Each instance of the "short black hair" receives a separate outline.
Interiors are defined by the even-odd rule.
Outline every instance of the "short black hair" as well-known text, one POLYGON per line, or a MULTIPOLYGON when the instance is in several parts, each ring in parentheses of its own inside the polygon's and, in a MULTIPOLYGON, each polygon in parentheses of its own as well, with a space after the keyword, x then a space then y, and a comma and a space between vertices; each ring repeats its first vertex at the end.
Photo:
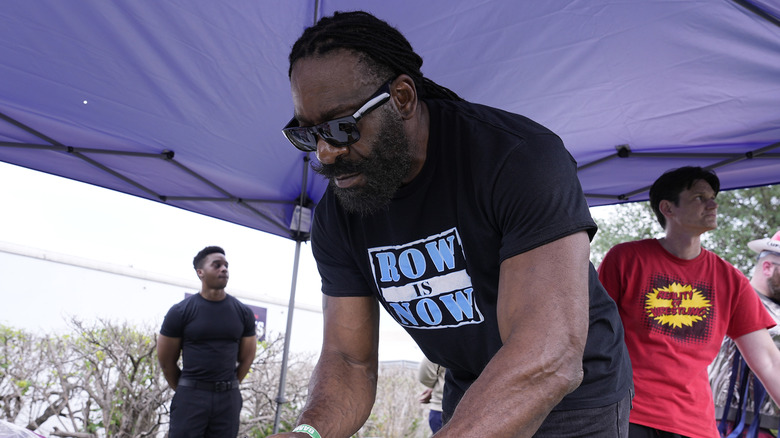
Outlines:
POLYGON ((289 55, 289 65, 288 76, 291 75, 293 66, 297 60, 311 56, 318 56, 339 50, 346 50, 357 54, 368 69, 368 73, 377 77, 377 82, 391 80, 402 74, 408 74, 413 80, 420 97, 456 100, 462 100, 456 93, 424 77, 421 71, 423 60, 414 50, 406 38, 395 27, 367 12, 361 11, 350 12, 336 12, 331 16, 321 18, 314 26, 307 28, 293 46, 289 55))
POLYGON ((218 253, 225 255, 225 251, 221 247, 217 246, 207 246, 199 252, 196 255, 193 260, 193 265, 195 270, 202 268, 203 262, 209 254, 218 253))
POLYGON ((659 177, 653 184, 649 192, 650 204, 661 226, 665 229, 666 219, 660 211, 660 201, 665 200, 672 202, 675 206, 679 205, 679 196, 682 191, 689 189, 693 186, 696 181, 703 180, 708 183, 716 194, 719 192, 720 186, 719 179, 713 170, 700 167, 687 166, 667 171, 659 177))

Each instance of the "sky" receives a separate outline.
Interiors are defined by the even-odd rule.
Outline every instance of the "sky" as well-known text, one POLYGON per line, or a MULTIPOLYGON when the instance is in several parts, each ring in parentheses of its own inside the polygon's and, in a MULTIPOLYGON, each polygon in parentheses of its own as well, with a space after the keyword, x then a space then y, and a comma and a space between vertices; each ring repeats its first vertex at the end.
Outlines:
MULTIPOLYGON (((93 262, 125 267, 178 279, 197 288, 199 284, 191 263, 195 254, 206 245, 223 246, 230 265, 230 279, 226 290, 253 305, 252 298, 267 295, 279 299, 285 305, 269 308, 268 331, 282 334, 286 328, 286 310, 291 290, 295 244, 291 240, 137 197, 0 162, 0 244, 22 246, 93 262)), ((159 326, 168 308, 183 297, 183 292, 195 292, 186 288, 159 287, 150 283, 0 252, 0 273, 4 279, 0 284, 0 323, 27 330, 56 331, 66 326, 66 320, 73 315, 87 321, 99 318, 123 319, 130 322, 159 326)), ((380 341, 380 360, 421 360, 422 354, 407 334, 383 313, 380 341)), ((296 287, 296 302, 318 310, 321 305, 320 281, 309 243, 301 244, 301 254, 296 287)), ((321 340, 321 314, 296 310, 291 337, 291 351, 318 351, 321 340)))

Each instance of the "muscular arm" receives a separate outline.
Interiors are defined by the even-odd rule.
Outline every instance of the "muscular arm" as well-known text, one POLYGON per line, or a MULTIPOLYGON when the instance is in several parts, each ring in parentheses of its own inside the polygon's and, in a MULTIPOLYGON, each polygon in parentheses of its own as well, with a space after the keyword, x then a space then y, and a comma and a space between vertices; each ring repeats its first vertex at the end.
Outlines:
POLYGON ((762 329, 747 334, 735 339, 735 343, 744 357, 747 364, 755 373, 766 388, 768 393, 776 403, 780 404, 780 353, 766 329, 762 329))
MULTIPOLYGON (((377 301, 372 297, 345 297, 337 298, 325 296, 323 300, 324 336, 321 354, 310 381, 309 386, 308 400, 298 420, 298 424, 308 424, 316 428, 322 437, 333 438, 348 438, 358 431, 368 417, 375 400, 377 379, 379 310, 377 301)), ((279 434, 278 437, 308 436, 304 434, 279 434)))
POLYGON ((178 361, 181 351, 181 338, 175 338, 159 335, 157 342, 157 348, 158 360, 165 378, 171 388, 176 390, 181 372, 181 370, 178 366, 178 361))
POLYGON ((256 352, 257 344, 256 336, 248 336, 242 338, 239 345, 238 358, 238 364, 236 372, 236 376, 239 381, 242 381, 246 376, 254 360, 256 352))
POLYGON ((589 317, 588 271, 589 241, 584 231, 508 259, 502 263, 500 270, 498 306, 498 322, 503 345, 464 396, 447 425, 437 434, 436 438, 479 436, 502 437, 531 437, 551 410, 564 396, 578 387, 582 378, 582 357, 587 336, 589 317))

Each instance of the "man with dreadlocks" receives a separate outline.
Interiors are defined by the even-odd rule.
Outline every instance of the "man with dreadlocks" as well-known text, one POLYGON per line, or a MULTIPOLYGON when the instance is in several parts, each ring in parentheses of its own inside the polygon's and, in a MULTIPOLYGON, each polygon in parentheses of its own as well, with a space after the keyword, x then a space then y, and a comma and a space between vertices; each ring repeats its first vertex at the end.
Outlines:
POLYGON ((323 350, 310 382, 308 400, 294 430, 279 437, 350 437, 370 415, 376 392, 379 304, 413 337, 427 357, 447 368, 443 405, 445 424, 436 437, 590 436, 595 437, 625 437, 632 388, 630 364, 616 307, 603 288, 589 260, 589 240, 596 230, 576 176, 575 163, 554 133, 522 116, 463 101, 456 94, 422 76, 421 59, 399 31, 366 12, 348 12, 326 17, 306 30, 291 50, 289 72, 295 116, 282 132, 296 148, 317 154, 315 169, 329 180, 329 188, 316 208, 311 243, 322 279, 324 326, 323 350))

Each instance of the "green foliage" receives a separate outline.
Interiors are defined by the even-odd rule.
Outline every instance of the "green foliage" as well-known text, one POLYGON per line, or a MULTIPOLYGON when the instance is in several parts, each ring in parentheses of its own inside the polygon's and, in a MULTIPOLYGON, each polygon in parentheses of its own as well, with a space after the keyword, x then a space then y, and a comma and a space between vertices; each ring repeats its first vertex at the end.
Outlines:
POLYGON ((94 324, 87 324, 75 319, 70 321, 76 335, 68 346, 68 353, 84 365, 75 382, 89 396, 88 403, 94 405, 95 409, 80 409, 79 423, 87 430, 99 430, 110 436, 143 436, 155 433, 161 426, 159 419, 169 398, 167 385, 161 375, 155 354, 155 334, 152 328, 139 329, 125 324, 116 324, 110 321, 100 321, 94 324), (148 375, 157 375, 155 379, 147 379, 148 375))
POLYGON ((619 243, 636 240, 658 237, 662 235, 663 230, 658 223, 648 201, 647 202, 629 203, 606 207, 597 207, 592 210, 594 218, 599 229, 591 244, 591 261, 597 268, 608 250, 619 243))
POLYGON ((26 332, 0 325, 0 417, 11 422, 28 412, 33 412, 38 401, 45 396, 44 391, 38 390, 39 386, 45 386, 46 378, 39 352, 39 346, 35 337, 26 332))
MULTIPOLYGON (((117 437, 158 436, 166 431, 169 415, 168 408, 173 392, 167 386, 159 367, 156 355, 156 335, 151 328, 139 328, 107 321, 88 323, 72 319, 72 332, 54 336, 29 334, 0 325, 0 418, 34 429, 48 419, 55 419, 61 431, 98 436, 117 437)), ((395 437, 422 438, 429 433, 417 397, 421 389, 416 380, 416 369, 408 363, 381 366, 376 404, 370 419, 356 437, 395 437)), ((249 374, 241 386, 243 406, 239 436, 261 438, 271 436, 277 405, 275 401, 280 379, 284 339, 279 335, 259 344, 258 352, 249 374)), ((280 431, 288 431, 293 428, 307 397, 307 388, 315 360, 308 355, 291 355, 286 366, 287 382, 281 414, 280 431)))
POLYGON ((99 321, 92 326, 73 319, 71 323, 74 333, 58 336, 38 336, 0 327, 1 356, 8 359, 8 373, 0 377, 0 407, 6 420, 35 429, 50 418, 58 419, 60 429, 100 436, 125 436, 130 437, 154 435, 161 427, 160 419, 169 398, 167 385, 162 377, 154 353, 154 330, 143 331, 108 321, 99 321), (159 377, 149 380, 150 375, 159 377))
POLYGON ((705 234, 702 239, 704 246, 721 256, 750 277, 756 260, 756 254, 746 246, 749 241, 765 237, 771 237, 780 227, 780 185, 775 185, 746 189, 742 189, 722 192, 717 196, 718 208, 718 229, 705 234))

